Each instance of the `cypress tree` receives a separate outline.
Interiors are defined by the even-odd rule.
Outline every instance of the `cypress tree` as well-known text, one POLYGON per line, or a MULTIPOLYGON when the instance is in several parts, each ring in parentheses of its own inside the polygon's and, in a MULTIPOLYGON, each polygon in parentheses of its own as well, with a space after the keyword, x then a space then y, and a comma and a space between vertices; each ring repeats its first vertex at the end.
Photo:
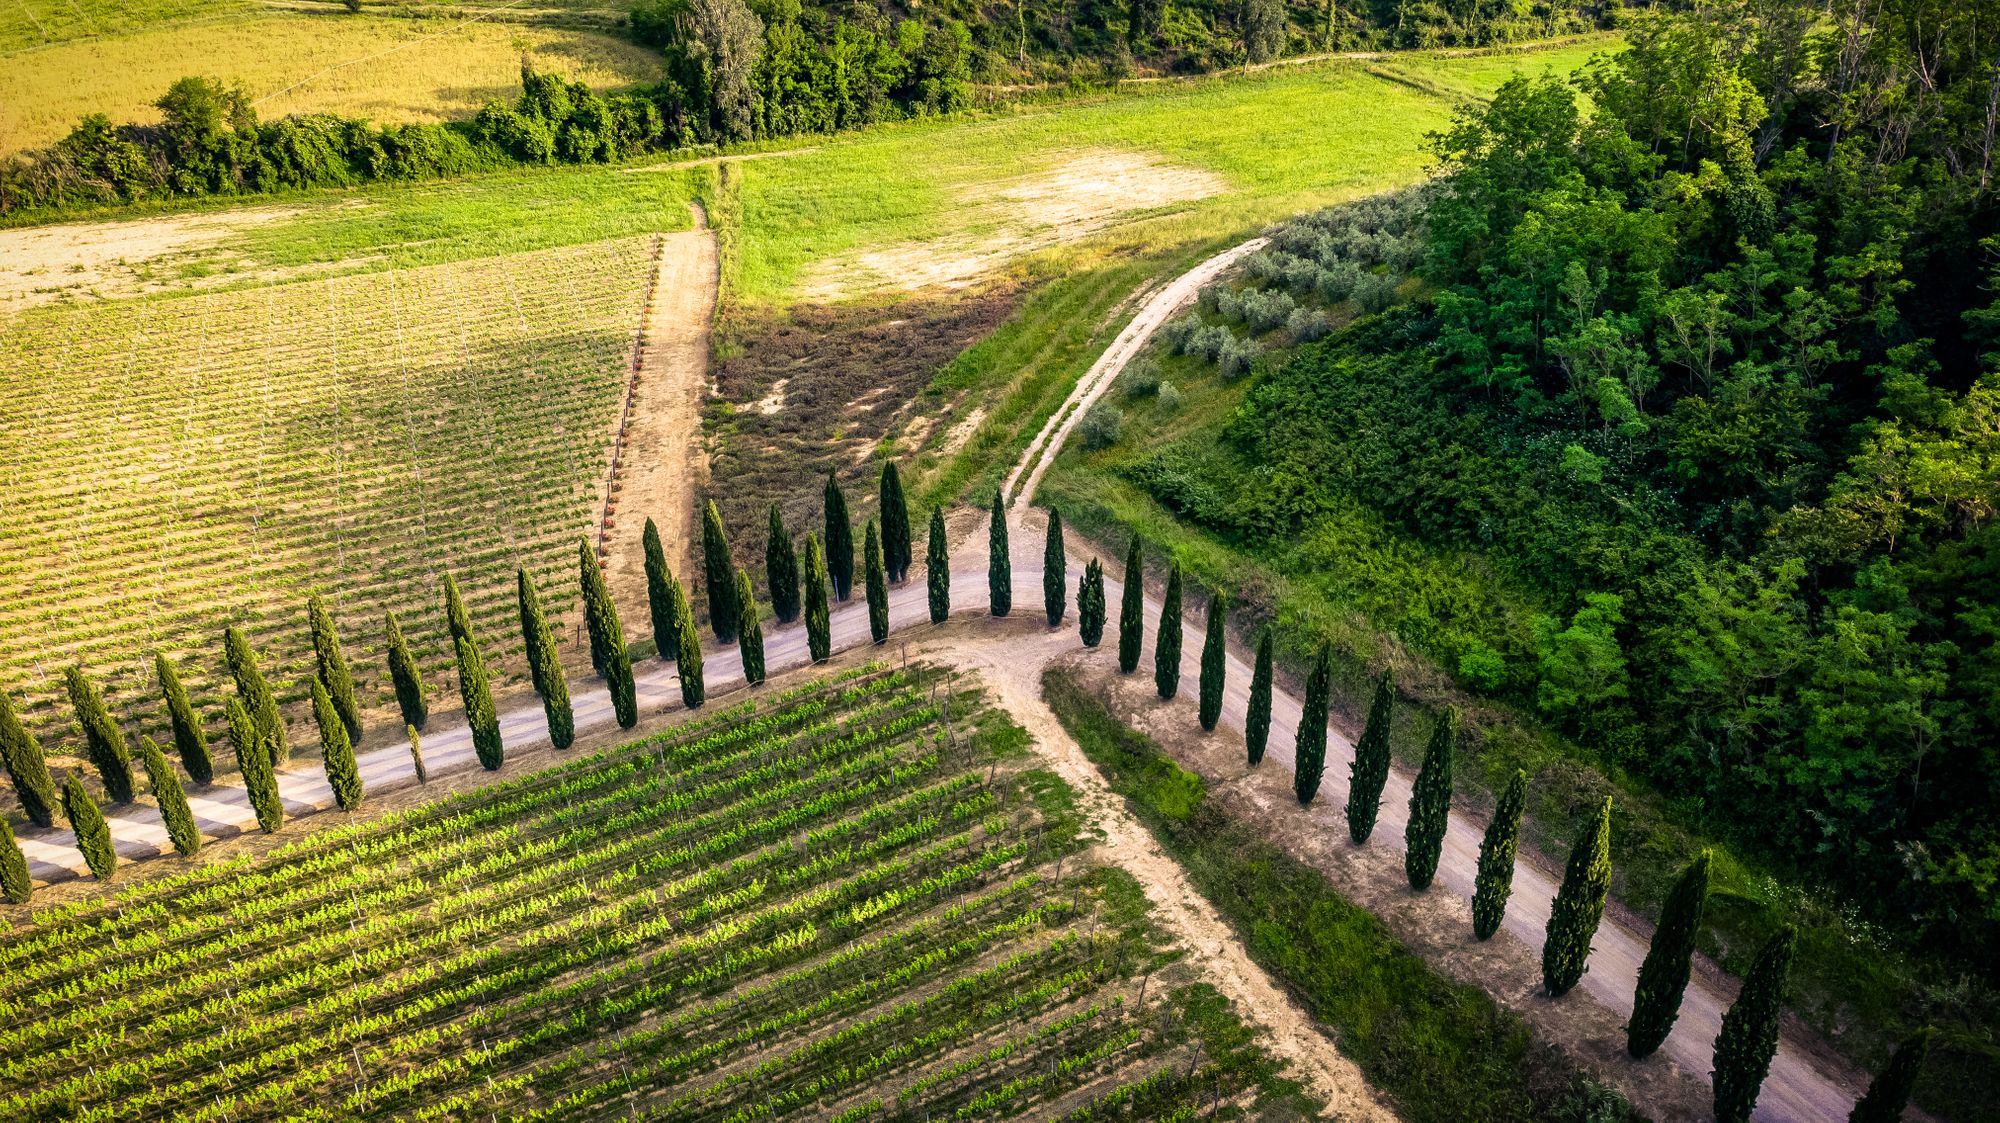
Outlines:
POLYGON ((64 811, 75 833, 77 844, 93 877, 100 881, 108 880, 115 870, 118 860, 108 825, 101 811, 75 775, 71 774, 66 779, 62 792, 64 811))
POLYGON ((455 648, 458 640, 467 640, 476 643, 469 614, 453 575, 448 570, 444 575, 443 583, 446 601, 448 632, 455 648))
POLYGON ((850 598, 854 571, 854 547, 850 515, 846 501, 833 470, 829 470, 824 490, 824 563, 832 593, 837 600, 844 602, 850 598))
POLYGON ((735 597, 735 569, 718 507, 712 499, 706 503, 703 515, 703 558, 710 624, 718 641, 726 643, 735 641, 737 620, 740 614, 735 597))
POLYGON ((699 708, 705 702, 705 688, 702 651, 698 632, 693 621, 691 606, 683 588, 676 579, 671 588, 674 602, 680 646, 677 652, 677 675, 684 704, 689 709, 699 708))
POLYGON ((779 504, 774 501, 769 508, 766 553, 767 585, 775 619, 780 623, 789 623, 798 619, 801 609, 799 565, 793 543, 784 525, 779 504))
POLYGON ((340 719, 346 727, 350 743, 361 738, 362 727, 350 669, 345 659, 333 619, 322 598, 315 594, 308 601, 309 626, 315 652, 317 680, 325 687, 340 719))
POLYGON ((39 742, 21 723, 8 694, 0 690, 0 752, 24 812, 33 823, 43 828, 52 827, 58 798, 56 787, 47 767, 44 754, 39 742))
POLYGON ((1067 609, 1066 558, 1062 521, 1059 510, 1051 508, 1048 522, 1044 556, 1043 578, 1045 609, 1049 626, 1053 628, 1060 625, 1067 609))
POLYGON ((4 818, 0 818, 0 891, 10 903, 25 904, 31 899, 33 884, 26 858, 22 852, 11 826, 4 818))
POLYGON ((1102 566, 1094 557, 1087 561, 1077 596, 1080 639, 1086 648, 1095 648, 1101 641, 1106 619, 1106 607, 1102 566))
POLYGON ((1143 638, 1143 562, 1139 538, 1135 534, 1129 548, 1125 568, 1121 602, 1119 642, 1119 671, 1128 675, 1135 670, 1139 660, 1143 638))
POLYGON ((739 611, 738 638, 741 660, 746 682, 753 686, 761 684, 765 679, 765 650, 760 618, 750 577, 746 571, 738 569, 735 585, 736 599, 739 611))
POLYGON ((1686 867, 1669 894, 1637 978, 1634 1011, 1627 1026, 1629 1055, 1641 1059, 1660 1049, 1675 1023, 1691 973, 1691 960, 1701 928, 1710 879, 1710 853, 1704 850, 1686 867))
POLYGON ((1459 717, 1456 708, 1447 706, 1434 728, 1418 775, 1414 783, 1410 811, 1406 824, 1406 876, 1412 889, 1422 891, 1428 888, 1434 877, 1448 823, 1452 792, 1454 759, 1459 717))
POLYGON ((1499 929, 1509 899, 1518 850, 1519 830, 1524 809, 1528 778, 1524 771, 1517 770, 1499 799, 1482 841, 1472 906, 1475 937, 1483 942, 1499 929))
POLYGON ((157 744, 149 736, 141 735, 140 742, 141 758, 171 844, 181 856, 193 856, 200 848, 202 836, 196 824, 179 778, 157 744))
POLYGON ((1716 1123, 1745 1123, 1749 1120, 1776 1049, 1783 996, 1796 943, 1796 930, 1787 925, 1770 939, 1758 953, 1737 998, 1724 1017, 1716 1043, 1712 1078, 1716 1123))
POLYGON ((267 834, 276 831, 283 823, 284 811, 270 754, 254 719, 240 698, 230 698, 225 702, 229 735, 254 814, 261 829, 267 834))
POLYGON ((1901 1119, 1930 1049, 1933 1032, 1928 1026, 1912 1034, 1901 1042, 1888 1064, 1874 1079, 1849 1116, 1850 1123, 1893 1123, 1901 1119))
POLYGON ((517 573, 517 596, 522 630, 533 684, 543 703, 552 746, 559 750, 568 748, 574 740, 574 713, 553 630, 546 621, 532 576, 523 566, 517 573))
POLYGON ((864 576, 869 624, 872 641, 878 645, 885 642, 889 632, 889 611, 885 561, 876 523, 871 519, 866 527, 864 539, 864 576))
POLYGON ((1357 743, 1350 774, 1350 790, 1346 813, 1351 838, 1356 846, 1367 842, 1377 821, 1382 795, 1392 762, 1390 740, 1394 706, 1394 692, 1390 672, 1385 670, 1379 678, 1362 737, 1357 743))
POLYGON ((579 539, 580 578, 585 609, 586 629, 590 637, 593 655, 606 682, 618 724, 622 728, 631 729, 637 722, 636 688, 630 658, 615 605, 595 555, 585 540, 579 539))
POLYGON ((911 530, 908 509, 897 468, 893 462, 885 462, 880 476, 879 497, 882 543, 885 571, 888 579, 899 584, 906 580, 913 561, 911 530))
POLYGON ((816 537, 809 533, 806 540, 806 577, 804 614, 811 660, 815 663, 825 662, 830 656, 829 579, 820 545, 816 537))
POLYGON ((996 491, 990 514, 989 533, 989 595, 991 616, 1006 617, 1011 610, 1011 561, 1006 514, 1000 494, 996 491))
POLYGON ((1573 847, 1567 863, 1564 880, 1554 901, 1542 955, 1544 984, 1551 997, 1560 997, 1574 987, 1586 971, 1593 938, 1605 906, 1611 873, 1609 850, 1611 798, 1607 797, 1573 847))
POLYGON ((401 716, 406 725, 421 730, 427 723, 428 709, 421 671, 409 650, 395 614, 392 610, 386 614, 387 649, 389 669, 401 716))
POLYGON ((420 734, 415 726, 406 724, 406 732, 411 754, 414 774, 420 785, 427 784, 428 780, 427 770, 424 764, 421 752, 420 734))
POLYGON ((353 811, 362 801, 362 784, 351 741, 328 692, 322 683, 316 680, 312 684, 312 702, 317 725, 325 774, 337 805, 344 811, 353 811))
POLYGON ((668 586, 674 575, 667 563, 655 523, 648 517, 644 527, 642 542, 650 619, 658 658, 665 662, 675 658, 679 646, 671 597, 668 586))
POLYGON ((84 737, 87 755, 102 776, 108 797, 115 804, 131 803, 134 793, 130 755, 124 735, 109 714, 99 688, 84 673, 79 665, 64 670, 68 692, 84 737))
MULTIPOLYGON (((290 748, 287 731, 274 694, 261 672, 259 661, 241 630, 231 625, 225 632, 225 661, 247 711, 251 716, 274 767, 288 760, 290 748)), ((448 592, 455 596, 448 583, 448 592)))
POLYGON ((213 780, 213 759, 208 737, 193 709, 187 692, 173 663, 162 654, 156 652, 155 667, 166 704, 174 743, 183 766, 196 784, 207 785, 213 780))
POLYGON ((1260 636, 1246 711, 1245 729, 1247 764, 1253 768, 1259 765, 1266 752, 1271 721, 1274 680, 1273 635, 1267 626, 1260 636))
POLYGON ((1199 696, 1199 721, 1204 731, 1213 731, 1218 723, 1225 689, 1226 659, 1225 641, 1226 631, 1226 598, 1220 590, 1211 594, 1206 616, 1204 641, 1200 667, 1199 696))
POLYGON ((1180 565, 1176 562, 1171 566, 1160 616, 1159 630, 1155 652, 1155 678, 1158 694, 1163 699, 1170 699, 1176 696, 1180 678, 1183 634, 1182 577, 1180 565))
POLYGON ((485 664, 475 642, 460 637, 457 642, 460 693, 476 754, 482 766, 489 771, 496 771, 504 765, 504 749, 485 664))
POLYGON ((945 521, 941 509, 934 506, 930 522, 927 555, 927 580, 929 613, 933 624, 942 624, 950 616, 950 587, 949 550, 945 521))
POLYGON ((1295 793, 1302 807, 1311 803, 1322 779, 1327 735, 1331 665, 1330 647, 1323 645, 1308 676, 1301 717, 1295 739, 1295 793))

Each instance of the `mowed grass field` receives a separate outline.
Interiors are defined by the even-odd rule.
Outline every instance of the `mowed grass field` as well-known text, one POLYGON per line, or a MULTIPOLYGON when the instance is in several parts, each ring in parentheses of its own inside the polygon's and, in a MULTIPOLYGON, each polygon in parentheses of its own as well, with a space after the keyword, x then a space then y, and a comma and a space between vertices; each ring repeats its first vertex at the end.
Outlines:
POLYGON ((0 156, 60 140, 85 114, 102 113, 115 122, 155 123, 161 117, 152 104, 181 76, 198 74, 244 85, 265 119, 296 113, 329 112, 393 124, 471 117, 485 102, 517 96, 521 61, 604 90, 658 80, 660 56, 625 39, 597 31, 491 22, 398 19, 351 15, 331 4, 323 14, 232 7, 211 18, 83 38, 0 56, 0 156))
POLYGON ((1221 1104, 1224 1118, 1255 1114, 1267 1093, 1300 1110, 1234 1017, 1148 920, 1146 898, 1130 874, 1086 860, 1070 791, 1056 776, 1024 767, 1023 733, 923 672, 869 668, 720 711, 677 730, 460 796, 313 832, 261 855, 160 868, 115 892, 45 911, 1 936, 0 1112, 15 1120, 386 1118, 971 1120, 1013 1118, 1173 1120, 1221 1104))

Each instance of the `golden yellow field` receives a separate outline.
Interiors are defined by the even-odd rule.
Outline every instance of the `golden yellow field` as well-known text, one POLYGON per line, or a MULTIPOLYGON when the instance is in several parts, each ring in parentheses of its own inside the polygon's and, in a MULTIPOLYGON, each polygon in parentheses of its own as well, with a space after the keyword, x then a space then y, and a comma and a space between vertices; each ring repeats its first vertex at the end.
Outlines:
POLYGON ((192 72, 246 85, 264 118, 317 110, 364 116, 383 123, 428 122, 469 115, 488 100, 517 92, 519 64, 524 53, 537 66, 604 89, 652 81, 660 71, 657 54, 616 37, 598 32, 518 25, 273 12, 65 42, 0 57, 0 155, 41 146, 61 137, 85 114, 100 111, 115 121, 157 121, 152 104, 172 81, 192 72))

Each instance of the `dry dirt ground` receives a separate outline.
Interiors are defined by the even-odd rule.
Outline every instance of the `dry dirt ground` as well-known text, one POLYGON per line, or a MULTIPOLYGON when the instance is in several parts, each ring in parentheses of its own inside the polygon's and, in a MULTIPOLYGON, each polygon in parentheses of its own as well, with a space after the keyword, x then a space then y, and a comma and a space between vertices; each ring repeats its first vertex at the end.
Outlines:
MULTIPOLYGON (((125 297, 202 281, 179 277, 174 266, 200 254, 208 265, 216 264, 212 249, 241 230, 300 214, 298 208, 262 207, 105 223, 72 223, 0 231, 0 318, 40 305, 78 297, 125 297)), ((213 283, 240 281, 255 276, 280 279, 276 271, 267 274, 225 273, 212 275, 213 283)))

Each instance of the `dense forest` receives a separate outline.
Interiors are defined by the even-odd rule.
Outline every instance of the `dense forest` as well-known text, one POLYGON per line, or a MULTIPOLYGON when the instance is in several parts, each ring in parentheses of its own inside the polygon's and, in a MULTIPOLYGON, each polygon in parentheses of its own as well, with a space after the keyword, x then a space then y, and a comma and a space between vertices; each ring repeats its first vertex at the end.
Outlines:
MULTIPOLYGON (((1446 663, 1464 687, 1534 709, 1616 767, 1644 777, 1703 821, 1862 899, 1879 923, 1991 969, 2000 954, 2000 444, 2000 238, 1994 234, 1994 147, 2000 112, 2000 18, 1973 7, 1752 0, 1634 21, 1627 48, 1572 81, 1517 79, 1434 141, 1444 177, 1341 238, 1367 244, 1372 314, 1264 372, 1229 425, 1225 458, 1186 462, 1158 458, 1130 475, 1182 514, 1247 542, 1295 542, 1357 504, 1434 551, 1480 558, 1539 607, 1520 615, 1465 605, 1409 638, 1446 663)), ((1279 247, 1260 267, 1314 269, 1308 247, 1279 247)), ((1355 292, 1355 281, 1321 269, 1322 285, 1355 292)))

